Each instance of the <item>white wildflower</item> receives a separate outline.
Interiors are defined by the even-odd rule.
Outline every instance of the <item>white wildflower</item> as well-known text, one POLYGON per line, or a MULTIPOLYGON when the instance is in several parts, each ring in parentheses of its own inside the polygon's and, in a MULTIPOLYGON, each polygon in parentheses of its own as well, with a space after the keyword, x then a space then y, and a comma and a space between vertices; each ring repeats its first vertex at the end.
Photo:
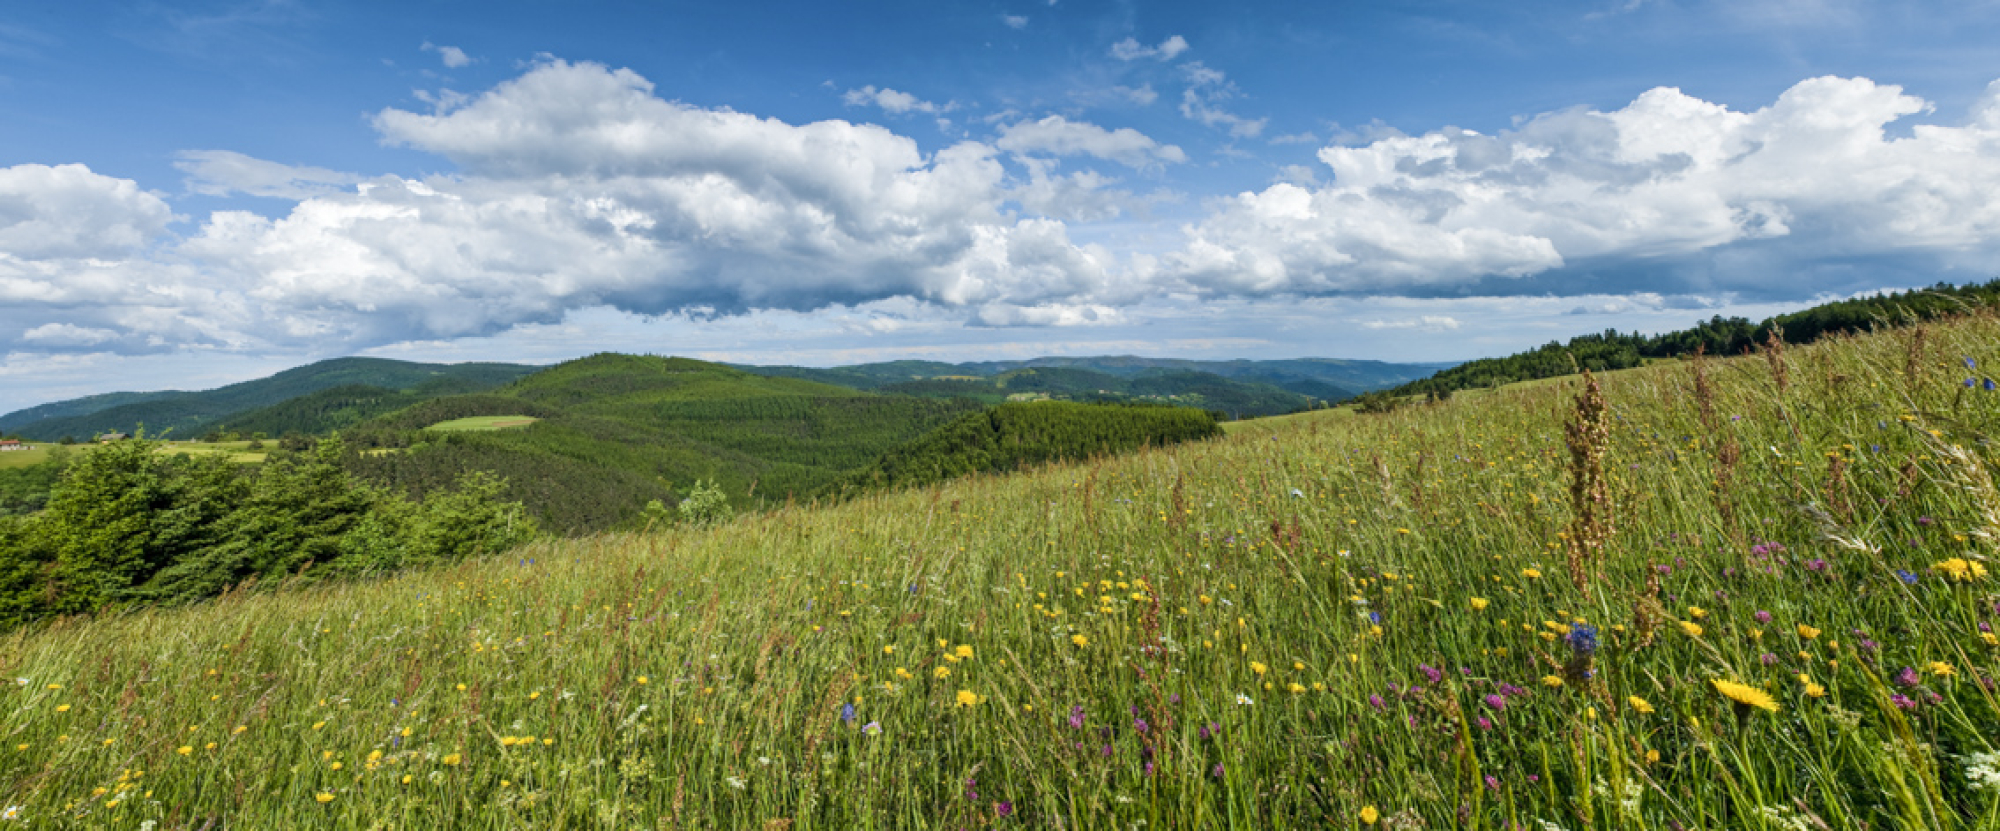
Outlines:
POLYGON ((747 780, 734 776, 725 777, 725 782, 732 787, 738 790, 744 790, 747 784, 747 780))
POLYGON ((1988 791, 2000 795, 2000 752, 1978 753, 1968 757, 1968 765, 1966 773, 1973 789, 1988 791))

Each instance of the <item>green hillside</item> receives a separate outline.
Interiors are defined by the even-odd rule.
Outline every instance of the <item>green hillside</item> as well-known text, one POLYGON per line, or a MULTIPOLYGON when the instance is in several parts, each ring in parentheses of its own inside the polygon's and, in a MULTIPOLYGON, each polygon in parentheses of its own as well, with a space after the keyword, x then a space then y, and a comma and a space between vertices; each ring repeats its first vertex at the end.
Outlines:
MULTIPOLYGON (((894 389, 911 394, 933 394, 925 383, 968 378, 994 378, 1025 369, 1084 371, 1126 379, 1147 375, 1192 380, 1214 388, 1215 382, 1197 375, 1216 376, 1246 385, 1274 387, 1299 396, 1330 402, 1346 400, 1364 392, 1388 388, 1430 376, 1454 363, 1403 363, 1312 358, 1284 360, 1241 360, 1209 361, 1122 356, 1046 357, 1027 360, 948 363, 925 361, 899 361, 824 368, 785 366, 740 366, 736 368, 762 375, 792 377, 869 390, 894 389)), ((1219 409, 1263 416, 1270 413, 1248 403, 1234 403, 1219 409)), ((1165 388, 1159 395, 1184 395, 1195 391, 1190 388, 1165 388)), ((1099 380, 1096 386, 1111 389, 1119 384, 1099 380)), ((1259 390, 1244 395, 1269 395, 1268 391, 1259 390)))
POLYGON ((505 478, 507 498, 521 500, 546 528, 563 533, 586 533, 637 523, 648 502, 674 503, 700 480, 714 481, 740 507, 811 497, 842 477, 871 464, 884 453, 980 406, 977 402, 875 394, 794 378, 760 376, 720 365, 679 358, 602 354, 561 364, 486 393, 438 398, 357 425, 346 434, 357 451, 346 461, 349 470, 365 479, 419 494, 448 487, 470 471, 485 470, 505 478), (453 419, 525 415, 539 420, 518 430, 435 433, 424 429, 453 419))
MULTIPOLYGON (((67 436, 83 439, 106 432, 135 432, 143 424, 150 434, 190 438, 220 427, 237 416, 269 425, 275 423, 272 412, 254 413, 296 398, 334 388, 358 385, 413 393, 420 397, 491 388, 536 371, 537 367, 495 363, 427 364, 375 358, 352 357, 328 360, 288 370, 263 378, 201 392, 125 394, 117 405, 91 409, 77 402, 61 402, 11 414, 0 420, 9 431, 31 439, 51 441, 67 436), (19 421, 36 411, 59 414, 27 421, 19 421)), ((272 432, 316 432, 305 422, 272 432)), ((301 414, 309 420, 319 417, 314 404, 301 414)), ((113 400, 103 395, 93 400, 113 400)))
POLYGON ((1010 472, 1053 461, 1112 456, 1146 446, 1164 446, 1220 436, 1223 430, 1209 412, 1168 406, 1094 405, 1054 401, 1003 404, 982 412, 969 413, 889 453, 849 480, 848 485, 857 489, 924 486, 971 474, 1010 472))
POLYGON ((1898 327, 2000 305, 2000 280, 1954 285, 1940 282, 1930 288, 1839 300, 1753 322, 1745 318, 1716 316, 1685 329, 1653 335, 1608 331, 1583 335, 1507 356, 1469 361, 1394 388, 1389 395, 1446 395, 1459 390, 1493 387, 1523 381, 1571 375, 1579 368, 1602 371, 1640 366, 1649 359, 1693 355, 1698 349, 1712 356, 1736 355, 1765 344, 1778 332, 1789 344, 1809 344, 1822 338, 1898 327))
MULTIPOLYGON (((2000 557, 1998 553, 2000 396, 1982 383, 2000 355, 2000 318, 1970 315, 1902 333, 1831 339, 1745 357, 1664 362, 1595 377, 1522 384, 1379 415, 1326 410, 1241 424, 1215 439, 754 513, 724 524, 557 540, 391 577, 40 624, 0 638, 0 716, 0 806, 17 806, 28 827, 463 828, 1224 828, 1983 829, 2000 827, 2000 557)), ((0 550, 32 532, 0 519, 0 550)), ((39 571, 0 568, 0 580, 34 580, 39 571)))

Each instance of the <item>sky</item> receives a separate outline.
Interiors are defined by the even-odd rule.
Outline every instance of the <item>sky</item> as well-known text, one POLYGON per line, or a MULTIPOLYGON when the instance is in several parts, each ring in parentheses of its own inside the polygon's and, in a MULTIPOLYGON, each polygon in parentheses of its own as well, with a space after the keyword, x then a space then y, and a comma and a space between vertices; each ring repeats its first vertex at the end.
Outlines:
POLYGON ((0 1, 0 412, 107 390, 203 389, 338 355, 550 363, 606 350, 817 366, 895 359, 986 360, 1056 354, 1445 361, 1499 355, 1603 329, 1666 332, 1718 314, 1760 318, 1840 296, 2000 276, 2000 1, 1668 0, 1161 3, 1030 0, 751 3, 605 1, 26 3, 0 1))

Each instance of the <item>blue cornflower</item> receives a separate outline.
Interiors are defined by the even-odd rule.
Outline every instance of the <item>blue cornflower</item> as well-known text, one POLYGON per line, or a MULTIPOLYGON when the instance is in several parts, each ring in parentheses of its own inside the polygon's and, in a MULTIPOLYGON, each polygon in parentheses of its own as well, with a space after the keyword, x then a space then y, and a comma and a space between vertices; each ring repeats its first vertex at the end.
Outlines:
POLYGON ((1894 572, 1900 580, 1906 584, 1914 585, 1920 580, 1919 575, 1906 570, 1899 569, 1894 572))
POLYGON ((1970 357, 1965 357, 1964 362, 1968 369, 1976 368, 1976 362, 1974 358, 1970 357))
POLYGON ((1995 391, 1997 386, 1994 380, 1989 377, 1984 379, 1982 386, 1985 391, 1995 391))
POLYGON ((1977 379, 1971 378, 1966 378, 1963 382, 1964 386, 1969 389, 1977 387, 1977 379))
POLYGON ((856 720, 856 711, 854 706, 851 702, 843 705, 840 717, 843 722, 851 725, 856 720))
POLYGON ((1369 611, 1369 617, 1372 624, 1379 625, 1381 621, 1381 616, 1379 612, 1373 611, 1369 611))
POLYGON ((1599 647, 1598 632, 1597 627, 1579 624, 1570 629, 1569 633, 1565 636, 1565 640, 1576 654, 1580 656, 1593 655, 1599 647))

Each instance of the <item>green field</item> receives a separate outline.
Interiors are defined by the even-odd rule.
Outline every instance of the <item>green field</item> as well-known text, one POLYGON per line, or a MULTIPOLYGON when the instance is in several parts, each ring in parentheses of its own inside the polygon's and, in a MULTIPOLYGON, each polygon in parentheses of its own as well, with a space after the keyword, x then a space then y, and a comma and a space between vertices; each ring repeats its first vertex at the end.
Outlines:
POLYGON ((1978 383, 2000 357, 2000 320, 1978 317, 1740 358, 1650 366, 1602 378, 1602 410, 1577 378, 1410 406, 1384 416, 1325 411, 1236 427, 1214 440, 817 506, 797 503, 714 526, 546 542, 447 568, 37 626, 1 638, 0 746, 0 801, 29 827, 462 828, 1222 828, 1979 829, 2000 827, 2000 562, 2000 488, 1993 479, 2000 396, 1978 383))
POLYGON ((55 442, 23 442, 29 449, 0 452, 0 469, 30 467, 48 461, 50 448, 58 446, 55 442))
POLYGON ((431 425, 427 429, 441 431, 489 431, 524 428, 540 419, 523 415, 500 415, 498 416, 480 416, 454 419, 431 425))

